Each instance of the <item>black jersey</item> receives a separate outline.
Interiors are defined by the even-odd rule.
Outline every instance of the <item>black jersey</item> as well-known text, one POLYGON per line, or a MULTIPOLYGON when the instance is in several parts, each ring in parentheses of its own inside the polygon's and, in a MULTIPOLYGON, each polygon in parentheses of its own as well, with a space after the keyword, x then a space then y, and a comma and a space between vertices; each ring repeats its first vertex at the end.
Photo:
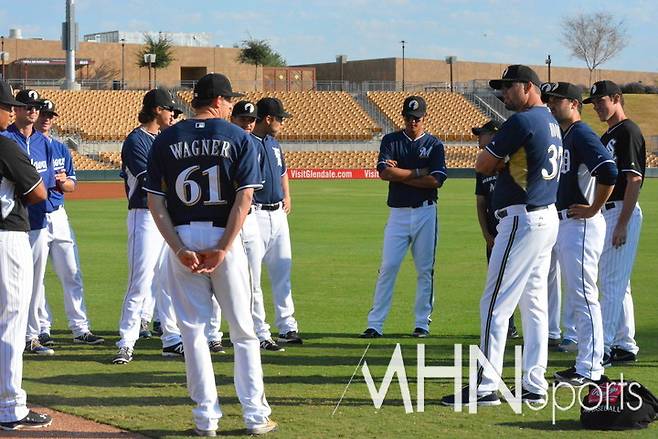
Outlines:
POLYGON ((611 201, 623 200, 626 187, 626 173, 629 172, 639 175, 644 179, 646 162, 645 140, 638 125, 629 119, 625 119, 611 127, 605 132, 601 138, 603 144, 613 156, 617 164, 618 172, 617 181, 614 189, 609 199, 611 201))

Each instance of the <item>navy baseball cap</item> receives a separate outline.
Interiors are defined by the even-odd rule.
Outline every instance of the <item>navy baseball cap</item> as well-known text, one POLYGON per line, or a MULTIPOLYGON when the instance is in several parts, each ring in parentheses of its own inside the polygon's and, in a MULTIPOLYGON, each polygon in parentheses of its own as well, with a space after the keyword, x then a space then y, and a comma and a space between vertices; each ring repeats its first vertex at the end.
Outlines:
POLYGON ((289 118, 293 116, 284 110, 284 107, 282 103, 279 99, 270 97, 266 97, 261 99, 256 103, 257 111, 257 118, 260 120, 267 116, 272 116, 280 118, 289 118))
POLYGON ((153 108, 160 107, 174 111, 178 110, 180 113, 180 109, 176 108, 176 103, 171 95, 169 91, 163 88, 158 88, 150 90, 146 93, 143 99, 143 108, 153 108))
POLYGON ((42 104, 41 113, 43 114, 47 114, 55 116, 59 116, 57 112, 56 111, 54 102, 48 99, 44 99, 42 104))
POLYGON ((495 120, 490 120, 480 127, 473 127, 471 130, 474 135, 478 136, 483 133, 490 133, 494 134, 498 132, 502 125, 499 121, 495 120))
POLYGON ((610 96, 616 94, 622 94, 620 87, 612 81, 608 80, 602 80, 594 83, 590 90, 590 96, 583 100, 583 103, 591 103, 594 98, 605 96, 610 96))
POLYGON ((502 88, 503 83, 520 82, 525 83, 530 82, 538 86, 541 86, 541 82, 535 71, 529 67, 524 65, 509 65, 504 71, 501 79, 490 80, 489 84, 491 88, 498 89, 502 88))
POLYGON ((12 87, 8 83, 3 80, 0 80, 0 103, 7 106, 24 107, 25 104, 15 99, 14 96, 12 87))
POLYGON ((419 96, 409 96, 404 100, 402 112, 402 116, 411 116, 419 118, 426 116, 426 109, 427 109, 425 100, 419 96))
POLYGON ((572 100, 576 100, 582 103, 582 93, 579 87, 573 84, 566 82, 559 82, 555 83, 545 83, 541 85, 540 89, 542 93, 542 100, 547 101, 549 96, 552 96, 572 100))
POLYGON ((33 107, 31 106, 41 107, 43 103, 37 91, 30 89, 23 89, 18 92, 16 96, 16 100, 28 106, 33 107))
POLYGON ((210 73, 198 80, 194 88, 193 97, 199 99, 213 99, 220 96, 225 98, 234 97, 242 97, 244 94, 233 92, 231 84, 228 78, 224 75, 216 73, 210 73))
POLYGON ((241 116, 257 118, 257 112, 256 105, 250 101, 242 100, 234 104, 232 112, 232 117, 239 117, 241 116))

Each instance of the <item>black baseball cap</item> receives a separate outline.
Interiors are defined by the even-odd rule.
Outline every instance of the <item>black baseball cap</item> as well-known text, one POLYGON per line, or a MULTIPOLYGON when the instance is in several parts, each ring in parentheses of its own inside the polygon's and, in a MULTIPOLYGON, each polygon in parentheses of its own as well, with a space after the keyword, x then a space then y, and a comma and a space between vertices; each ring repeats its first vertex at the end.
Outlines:
POLYGON ((525 83, 530 82, 540 87, 541 82, 535 71, 529 67, 524 65, 509 65, 504 71, 501 79, 490 80, 489 83, 490 87, 501 90, 503 83, 517 82, 521 82, 525 83))
POLYGON ((24 107, 25 104, 15 99, 14 96, 12 87, 8 83, 3 80, 0 80, 0 104, 8 106, 24 107))
POLYGON ((293 116, 284 110, 284 107, 282 103, 279 99, 270 97, 266 97, 261 99, 256 103, 257 111, 257 118, 260 120, 267 116, 272 116, 280 118, 289 118, 293 116))
POLYGON ((582 103, 582 93, 580 88, 573 84, 566 82, 559 82, 555 83, 546 83, 542 84, 540 88, 542 93, 542 100, 547 101, 547 96, 554 96, 559 98, 563 98, 571 100, 576 100, 582 103))
POLYGON ((480 127, 473 127, 471 130, 474 135, 478 136, 483 133, 497 133, 500 129, 502 125, 499 121, 495 120, 490 120, 480 127))
POLYGON ((24 106, 29 106, 41 107, 43 103, 37 91, 30 89, 23 89, 18 92, 16 96, 16 100, 26 105, 24 106))
POLYGON ((257 118, 257 113, 256 104, 246 100, 242 100, 234 104, 232 112, 232 117, 238 117, 243 116, 257 118))
POLYGON ((590 96, 582 101, 585 103, 591 103, 593 99, 598 97, 605 96, 610 96, 616 94, 622 94, 620 87, 612 81, 608 80, 602 80, 594 83, 590 90, 590 96))
POLYGON ((47 114, 57 116, 59 116, 57 112, 56 111, 54 102, 48 99, 44 99, 42 102, 42 106, 41 110, 40 110, 42 114, 47 114))
POLYGON ((150 90, 146 93, 143 99, 143 108, 153 108, 160 107, 174 111, 181 111, 176 107, 176 103, 171 95, 169 91, 163 88, 158 88, 150 90))
POLYGON ((225 98, 234 97, 242 97, 244 94, 233 92, 231 84, 228 78, 224 75, 216 73, 210 73, 198 80, 194 88, 193 97, 199 99, 213 99, 220 96, 225 98))
POLYGON ((425 100, 422 97, 413 95, 408 97, 404 100, 402 112, 402 116, 411 116, 419 118, 425 116, 427 108, 425 100))

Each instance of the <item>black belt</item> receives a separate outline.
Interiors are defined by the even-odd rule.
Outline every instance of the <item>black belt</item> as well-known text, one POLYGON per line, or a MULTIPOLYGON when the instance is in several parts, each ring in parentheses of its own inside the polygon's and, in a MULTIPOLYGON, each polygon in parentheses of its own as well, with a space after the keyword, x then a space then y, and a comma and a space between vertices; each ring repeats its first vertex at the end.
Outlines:
POLYGON ((192 221, 181 222, 175 225, 176 226, 186 225, 190 225, 193 223, 212 223, 212 226, 215 227, 222 228, 226 228, 226 223, 224 223, 214 220, 210 221, 196 220, 190 220, 192 221))
POLYGON ((270 204, 261 204, 256 206, 258 206, 257 208, 262 210, 269 211, 275 211, 281 208, 282 206, 282 202, 278 202, 280 203, 270 204))
MULTIPOLYGON (((532 212, 540 210, 547 209, 549 205, 538 206, 530 205, 526 205, 525 209, 527 213, 528 212, 532 212)), ((501 209, 497 211, 496 212, 496 216, 497 215, 500 220, 508 215, 507 209, 501 209)))
POLYGON ((604 210, 608 210, 612 209, 616 207, 616 202, 614 201, 610 202, 605 203, 604 208, 604 210))
POLYGON ((433 200, 424 200, 424 201, 416 205, 410 207, 413 208, 417 208, 429 206, 435 204, 435 201, 433 200))
POLYGON ((572 215, 567 212, 562 211, 558 211, 558 217, 560 220, 564 220, 572 217, 572 215))

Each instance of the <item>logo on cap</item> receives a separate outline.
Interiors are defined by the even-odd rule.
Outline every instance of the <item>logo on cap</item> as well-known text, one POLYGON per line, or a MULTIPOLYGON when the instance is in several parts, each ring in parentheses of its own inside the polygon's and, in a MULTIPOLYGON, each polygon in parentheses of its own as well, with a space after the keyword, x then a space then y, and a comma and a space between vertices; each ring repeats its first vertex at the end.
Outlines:
POLYGON ((502 76, 503 78, 507 75, 509 68, 505 68, 504 72, 503 70, 503 74, 502 76))
POLYGON ((591 87, 591 91, 590 94, 595 94, 597 89, 596 84, 595 84, 591 87))
POLYGON ((559 86, 559 84, 557 83, 546 83, 541 86, 541 91, 545 93, 555 91, 559 86))
POLYGON ((29 90, 28 93, 29 98, 34 99, 32 100, 37 100, 39 97, 38 93, 34 90, 29 90))
POLYGON ((419 104, 418 101, 414 100, 412 100, 408 103, 408 107, 412 110, 415 110, 419 108, 419 104))
POLYGON ((45 100, 43 104, 44 108, 44 109, 48 110, 52 110, 53 108, 53 103, 49 100, 45 100))
POLYGON ((250 112, 248 113, 253 113, 255 109, 253 104, 249 103, 248 102, 245 106, 245 111, 250 112))

